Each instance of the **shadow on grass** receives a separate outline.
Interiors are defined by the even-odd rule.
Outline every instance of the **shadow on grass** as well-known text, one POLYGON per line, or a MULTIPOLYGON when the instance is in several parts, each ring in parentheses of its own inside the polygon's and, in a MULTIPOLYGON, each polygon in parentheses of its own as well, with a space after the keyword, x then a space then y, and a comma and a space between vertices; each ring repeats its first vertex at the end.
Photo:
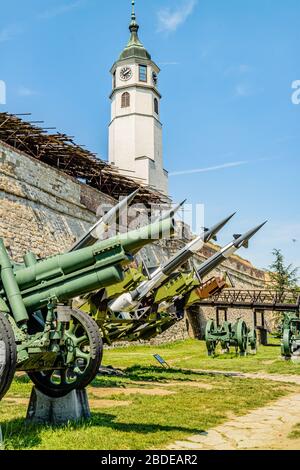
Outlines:
MULTIPOLYGON (((112 376, 101 376, 101 372, 91 385, 96 388, 125 388, 133 382, 147 382, 150 384, 154 382, 166 384, 170 381, 174 382, 174 381, 178 382, 195 381, 199 377, 210 377, 219 375, 210 370, 196 371, 187 369, 173 368, 166 369, 158 366, 142 366, 136 365, 124 370, 125 376, 121 378, 112 376)), ((223 376, 229 377, 240 374, 236 374, 224 371, 223 376)))
POLYGON ((4 444, 10 449, 18 450, 25 449, 31 449, 45 443, 42 440, 41 434, 48 430, 53 433, 57 430, 68 432, 82 430, 83 432, 89 428, 94 427, 100 427, 106 429, 110 429, 117 432, 128 433, 150 434, 160 432, 185 432, 191 434, 196 434, 206 432, 201 429, 189 427, 155 424, 132 423, 116 422, 117 416, 103 413, 92 413, 91 419, 74 423, 70 423, 64 426, 57 426, 29 425, 25 423, 24 419, 18 419, 7 421, 2 423, 2 428, 4 440, 4 444))

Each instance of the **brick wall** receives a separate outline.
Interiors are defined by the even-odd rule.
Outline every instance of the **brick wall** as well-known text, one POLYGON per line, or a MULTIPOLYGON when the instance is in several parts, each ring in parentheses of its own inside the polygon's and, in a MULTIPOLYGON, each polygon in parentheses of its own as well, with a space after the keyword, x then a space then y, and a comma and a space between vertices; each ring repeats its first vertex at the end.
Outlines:
POLYGON ((115 203, 112 199, 96 190, 80 183, 76 180, 53 168, 8 147, 0 142, 0 233, 15 261, 21 261, 24 254, 30 250, 42 258, 67 249, 90 225, 96 221, 95 212, 100 203, 115 203))

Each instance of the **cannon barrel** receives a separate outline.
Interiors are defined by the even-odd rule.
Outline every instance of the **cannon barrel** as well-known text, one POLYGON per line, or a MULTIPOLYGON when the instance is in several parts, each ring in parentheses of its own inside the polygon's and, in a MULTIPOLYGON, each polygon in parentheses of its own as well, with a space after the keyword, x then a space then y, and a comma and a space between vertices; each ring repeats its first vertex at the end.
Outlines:
POLYGON ((120 297, 110 302, 109 307, 113 312, 130 311, 136 308, 143 298, 145 298, 152 290, 157 288, 177 269, 186 262, 196 253, 202 248, 203 244, 208 241, 222 229, 235 214, 231 215, 214 226, 209 230, 204 229, 202 233, 183 248, 176 254, 163 266, 153 272, 149 280, 143 281, 136 289, 131 292, 122 294, 120 297))
MULTIPOLYGON (((92 266, 97 263, 97 267, 108 265, 107 258, 110 258, 112 249, 116 246, 121 246, 125 252, 133 254, 144 246, 173 232, 174 228, 173 220, 169 219, 170 220, 160 221, 137 230, 122 234, 105 241, 99 242, 92 246, 73 252, 54 256, 34 263, 28 267, 16 270, 15 275, 19 288, 23 290, 39 283, 61 277, 59 276, 70 274, 92 266)), ((113 264, 115 260, 113 258, 110 263, 113 264)), ((123 254, 123 260, 125 260, 124 252, 123 254)))
POLYGON ((139 191, 138 189, 122 200, 101 218, 85 235, 75 242, 75 244, 70 248, 69 252, 73 252, 86 247, 93 245, 98 242, 103 234, 107 231, 110 226, 117 218, 129 205, 133 200, 139 191))
POLYGON ((43 285, 37 289, 33 289, 23 293, 23 301, 28 313, 29 312, 33 312, 47 305, 49 301, 49 298, 54 298, 61 303, 68 301, 80 295, 81 296, 108 286, 122 281, 124 275, 122 267, 119 265, 112 265, 105 268, 94 268, 85 272, 81 272, 74 276, 68 277, 63 277, 57 281, 53 287, 50 282, 43 285))

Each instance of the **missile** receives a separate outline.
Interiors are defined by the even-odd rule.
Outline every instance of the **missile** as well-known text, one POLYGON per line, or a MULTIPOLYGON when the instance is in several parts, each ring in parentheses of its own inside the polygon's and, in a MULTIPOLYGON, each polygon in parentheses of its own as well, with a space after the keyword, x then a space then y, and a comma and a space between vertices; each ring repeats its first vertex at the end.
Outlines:
POLYGON ((202 233, 183 248, 166 263, 161 267, 157 268, 151 275, 149 280, 143 281, 135 290, 123 294, 116 299, 110 302, 109 307, 112 312, 128 312, 136 309, 140 303, 152 290, 157 288, 177 269, 195 255, 203 246, 203 244, 207 242, 221 230, 229 221, 234 215, 234 213, 208 230, 204 228, 202 233))
POLYGON ((249 240, 267 223, 267 221, 262 224, 249 231, 243 235, 234 235, 233 241, 220 250, 220 251, 207 260, 203 262, 200 266, 197 271, 197 277, 201 279, 208 274, 214 269, 227 259, 238 250, 242 247, 248 248, 249 244, 249 240))
POLYGON ((179 204, 173 208, 168 211, 164 212, 157 220, 163 220, 174 217, 174 215, 178 212, 181 207, 183 207, 187 200, 186 198, 184 201, 183 201, 179 204))
POLYGON ((139 191, 138 189, 121 201, 99 220, 97 222, 84 236, 77 241, 75 243, 68 252, 73 252, 86 247, 91 246, 98 242, 103 234, 109 229, 109 227, 123 211, 128 207, 135 197, 139 191))

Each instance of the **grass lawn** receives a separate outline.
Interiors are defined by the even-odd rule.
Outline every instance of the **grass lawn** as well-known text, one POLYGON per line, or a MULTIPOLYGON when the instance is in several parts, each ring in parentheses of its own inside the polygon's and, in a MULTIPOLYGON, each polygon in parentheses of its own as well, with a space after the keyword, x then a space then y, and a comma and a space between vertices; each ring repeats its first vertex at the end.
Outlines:
POLYGON ((56 428, 41 426, 25 426, 24 422, 31 385, 25 376, 16 378, 8 395, 0 404, 1 423, 7 449, 121 449, 153 449, 164 448, 174 441, 199 433, 224 422, 233 416, 246 414, 249 410, 260 407, 284 395, 299 389, 296 385, 259 380, 203 375, 192 369, 219 369, 292 373, 298 372, 298 366, 288 364, 277 359, 279 354, 279 347, 261 348, 258 357, 238 358, 233 357, 210 359, 205 356, 204 344, 197 341, 190 340, 161 347, 153 347, 145 346, 105 351, 104 364, 126 369, 126 377, 98 377, 89 389, 92 418, 88 422, 56 428), (173 369, 165 370, 156 364, 151 355, 159 352, 170 364, 173 369))
POLYGON ((153 354, 160 354, 168 363, 171 367, 178 368, 198 369, 205 370, 238 371, 243 372, 261 372, 277 374, 300 374, 300 364, 295 364, 290 361, 285 361, 280 358, 280 343, 278 339, 270 338, 270 346, 265 347, 260 346, 256 355, 249 355, 246 357, 240 357, 233 353, 223 355, 219 354, 214 358, 208 357, 204 341, 190 340, 182 341, 171 344, 160 346, 135 346, 122 349, 120 348, 105 351, 104 358, 105 365, 111 365, 115 367, 131 367, 135 365, 148 366, 157 364, 153 357, 153 354))
POLYGON ((295 426, 294 427, 292 431, 289 436, 290 439, 300 439, 300 423, 295 426))

